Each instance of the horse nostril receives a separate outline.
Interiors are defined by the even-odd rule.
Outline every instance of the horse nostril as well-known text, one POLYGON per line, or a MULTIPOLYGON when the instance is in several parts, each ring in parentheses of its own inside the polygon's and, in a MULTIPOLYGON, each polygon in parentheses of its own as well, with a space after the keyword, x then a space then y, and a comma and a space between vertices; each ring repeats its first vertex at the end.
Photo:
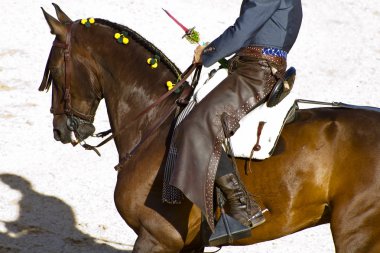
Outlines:
POLYGON ((60 141, 61 139, 61 134, 59 130, 57 129, 55 129, 53 130, 54 138, 56 141, 60 141))

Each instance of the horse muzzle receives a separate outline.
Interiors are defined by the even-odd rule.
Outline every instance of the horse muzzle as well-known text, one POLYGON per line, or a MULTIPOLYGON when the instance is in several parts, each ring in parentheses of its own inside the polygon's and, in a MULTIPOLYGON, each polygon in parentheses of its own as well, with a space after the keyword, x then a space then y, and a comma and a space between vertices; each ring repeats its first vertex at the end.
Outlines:
POLYGON ((66 124, 67 128, 70 132, 70 139, 72 144, 75 145, 88 138, 88 137, 93 135, 95 131, 95 127, 94 126, 91 122, 84 120, 81 119, 75 116, 71 116, 67 118, 66 124))
POLYGON ((63 143, 64 144, 70 143, 74 146, 84 140, 90 136, 92 136, 95 131, 95 127, 91 122, 83 120, 75 116, 58 115, 54 117, 53 124, 53 129, 54 139, 63 143))
POLYGON ((64 144, 70 143, 71 141, 70 132, 68 131, 63 130, 58 128, 54 128, 53 131, 54 139, 63 143, 64 144))

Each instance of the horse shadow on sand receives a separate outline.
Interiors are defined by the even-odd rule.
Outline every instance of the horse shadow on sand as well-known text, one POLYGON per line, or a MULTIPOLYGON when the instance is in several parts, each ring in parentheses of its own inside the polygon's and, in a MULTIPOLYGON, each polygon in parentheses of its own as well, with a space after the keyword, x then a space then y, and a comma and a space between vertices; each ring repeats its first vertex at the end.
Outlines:
POLYGON ((17 175, 11 174, 0 174, 0 183, 7 185, 12 189, 20 192, 22 196, 19 202, 19 215, 17 221, 3 221, 0 216, 0 222, 3 227, 0 231, 0 253, 63 253, 90 253, 129 253, 132 251, 120 250, 104 243, 108 241, 100 241, 78 230, 75 225, 76 221, 71 207, 61 200, 55 197, 44 195, 33 190, 31 183, 27 180, 17 175))

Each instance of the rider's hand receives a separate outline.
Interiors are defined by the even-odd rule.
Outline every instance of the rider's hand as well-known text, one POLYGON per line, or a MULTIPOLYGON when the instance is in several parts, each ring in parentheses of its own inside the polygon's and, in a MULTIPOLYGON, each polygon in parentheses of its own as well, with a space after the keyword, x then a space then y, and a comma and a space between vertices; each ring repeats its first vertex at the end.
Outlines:
POLYGON ((207 42, 206 44, 202 45, 198 45, 196 49, 194 51, 193 63, 197 64, 201 64, 202 63, 202 59, 201 56, 203 51, 208 44, 207 42))

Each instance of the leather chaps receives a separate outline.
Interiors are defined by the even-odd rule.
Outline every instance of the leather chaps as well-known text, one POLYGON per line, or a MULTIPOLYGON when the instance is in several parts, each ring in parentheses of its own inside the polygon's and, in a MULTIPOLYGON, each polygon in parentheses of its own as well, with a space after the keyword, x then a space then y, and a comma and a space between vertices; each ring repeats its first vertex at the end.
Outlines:
POLYGON ((178 154, 174 166, 172 175, 170 180, 170 184, 181 190, 187 198, 199 207, 202 211, 211 229, 214 230, 214 212, 213 208, 214 184, 217 169, 222 151, 222 147, 225 137, 222 127, 221 116, 224 112, 229 115, 229 125, 233 128, 237 126, 240 119, 262 102, 263 102, 273 87, 277 80, 275 76, 272 72, 271 66, 276 68, 282 75, 286 69, 286 60, 284 60, 278 65, 278 61, 250 56, 242 56, 238 54, 230 60, 228 76, 198 104, 194 108, 181 123, 176 129, 174 139, 178 154))

